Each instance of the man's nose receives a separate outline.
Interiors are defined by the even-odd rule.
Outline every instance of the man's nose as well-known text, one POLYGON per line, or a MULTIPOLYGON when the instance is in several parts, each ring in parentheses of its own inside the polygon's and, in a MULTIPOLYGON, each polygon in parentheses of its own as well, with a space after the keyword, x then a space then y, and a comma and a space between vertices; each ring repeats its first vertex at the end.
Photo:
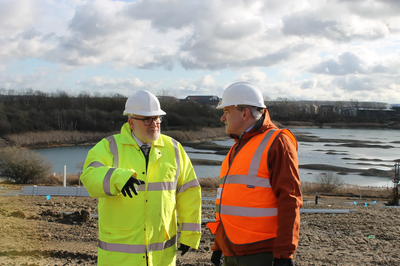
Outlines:
POLYGON ((223 114, 220 119, 223 123, 226 119, 225 114, 223 114))

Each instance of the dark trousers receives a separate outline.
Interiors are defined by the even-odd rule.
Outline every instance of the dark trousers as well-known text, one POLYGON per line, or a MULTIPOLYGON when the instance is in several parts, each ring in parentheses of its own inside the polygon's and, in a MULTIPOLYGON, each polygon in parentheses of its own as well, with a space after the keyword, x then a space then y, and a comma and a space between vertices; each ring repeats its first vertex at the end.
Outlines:
POLYGON ((263 253, 258 253, 249 255, 237 256, 229 256, 231 257, 224 256, 224 262, 223 266, 272 266, 274 258, 273 257, 273 253, 271 252, 261 252, 263 253))

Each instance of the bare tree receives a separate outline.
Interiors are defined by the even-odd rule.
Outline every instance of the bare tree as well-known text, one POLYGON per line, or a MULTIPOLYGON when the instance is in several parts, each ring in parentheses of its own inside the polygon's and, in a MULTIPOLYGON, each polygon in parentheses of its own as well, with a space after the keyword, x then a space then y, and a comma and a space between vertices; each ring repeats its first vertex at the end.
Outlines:
POLYGON ((324 192, 330 192, 339 187, 343 184, 343 182, 342 178, 335 173, 331 172, 326 172, 328 173, 322 173, 315 176, 314 177, 315 182, 319 184, 319 189, 324 192))

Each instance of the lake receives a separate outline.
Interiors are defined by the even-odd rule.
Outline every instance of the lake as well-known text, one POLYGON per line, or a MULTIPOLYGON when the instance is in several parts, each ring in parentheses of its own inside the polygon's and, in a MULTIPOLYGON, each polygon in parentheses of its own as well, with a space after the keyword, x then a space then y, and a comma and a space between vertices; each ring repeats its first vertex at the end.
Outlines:
MULTIPOLYGON (((383 149, 378 147, 371 147, 365 148, 336 146, 340 143, 316 142, 305 142, 299 141, 298 146, 299 164, 325 164, 350 168, 355 169, 363 169, 374 168, 386 171, 391 171, 394 165, 393 161, 400 158, 400 143, 395 143, 400 141, 400 131, 392 130, 371 130, 349 129, 325 129, 313 128, 311 129, 291 129, 295 133, 302 133, 324 139, 358 140, 379 142, 379 145, 389 145, 394 148, 383 149)), ((91 146, 74 146, 70 147, 59 147, 34 150, 50 160, 53 165, 53 170, 58 173, 62 172, 65 164, 69 173, 77 173, 82 171, 83 163, 91 146)), ((386 178, 375 176, 363 176, 355 174, 340 175, 345 183, 367 186, 376 186, 393 187, 391 181, 386 178)), ((204 154, 212 151, 198 150, 188 147, 184 147, 190 158, 216 160, 222 161, 225 156, 213 154, 204 154)), ((198 177, 212 177, 219 176, 220 166, 215 166, 195 165, 194 168, 198 177)), ((301 182, 313 182, 315 175, 326 171, 299 169, 301 182)), ((213 141, 218 144, 229 146, 233 145, 233 140, 229 139, 225 141, 213 141)))

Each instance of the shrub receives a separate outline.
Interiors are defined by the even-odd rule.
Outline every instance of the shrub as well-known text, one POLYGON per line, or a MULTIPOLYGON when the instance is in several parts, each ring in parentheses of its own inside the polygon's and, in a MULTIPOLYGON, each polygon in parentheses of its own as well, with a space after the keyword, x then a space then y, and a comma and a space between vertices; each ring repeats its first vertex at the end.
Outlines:
POLYGON ((218 188, 219 186, 219 178, 217 177, 213 177, 215 178, 198 178, 199 183, 202 188, 218 188))
MULTIPOLYGON (((64 178, 63 174, 56 174, 54 173, 40 180, 40 184, 42 185, 51 186, 62 186, 64 182, 64 178)), ((66 178, 66 184, 67 186, 71 186, 82 185, 80 182, 79 176, 74 174, 71 174, 67 173, 66 178)))
POLYGON ((315 176, 314 175, 315 182, 319 184, 319 190, 323 192, 330 192, 341 186, 343 182, 342 178, 335 173, 331 172, 326 172, 328 173, 322 173, 315 176))
POLYGON ((15 183, 24 184, 35 183, 46 177, 51 173, 52 167, 51 163, 41 155, 35 152, 26 149, 22 149, 17 147, 5 147, 0 150, 0 176, 7 179, 14 181, 15 183))

